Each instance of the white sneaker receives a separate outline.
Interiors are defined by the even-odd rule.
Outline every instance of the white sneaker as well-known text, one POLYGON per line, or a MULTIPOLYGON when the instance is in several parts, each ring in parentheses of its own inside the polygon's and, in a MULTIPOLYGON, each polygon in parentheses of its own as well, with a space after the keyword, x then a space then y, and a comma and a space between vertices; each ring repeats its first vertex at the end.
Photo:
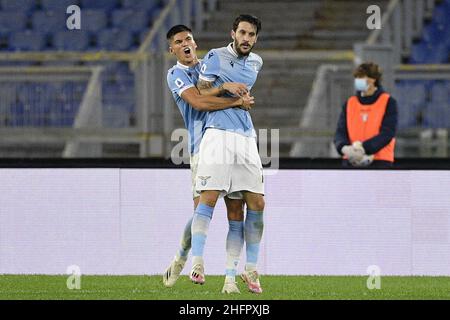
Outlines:
POLYGON ((241 293, 238 287, 237 288, 237 283, 234 281, 229 281, 225 280, 224 287, 223 285, 222 293, 227 294, 239 294, 241 293))
POLYGON ((193 266, 191 270, 190 277, 191 281, 195 283, 196 284, 201 284, 203 285, 205 281, 204 268, 203 264, 199 263, 193 266))
POLYGON ((179 277, 181 272, 183 269, 186 262, 186 260, 181 259, 177 260, 175 257, 173 260, 166 270, 163 275, 163 284, 167 287, 172 287, 176 282, 179 277))

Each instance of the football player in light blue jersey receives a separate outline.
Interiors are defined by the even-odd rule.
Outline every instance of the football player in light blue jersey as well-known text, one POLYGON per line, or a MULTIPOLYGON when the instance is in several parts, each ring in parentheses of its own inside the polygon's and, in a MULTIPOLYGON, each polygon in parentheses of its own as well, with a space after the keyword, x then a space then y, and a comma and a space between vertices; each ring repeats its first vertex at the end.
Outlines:
MULTIPOLYGON (((193 260, 190 278, 195 283, 203 283, 205 279, 203 253, 210 221, 218 198, 224 194, 242 193, 247 207, 245 222, 235 221, 235 228, 244 229, 244 238, 237 238, 230 242, 234 247, 228 251, 234 254, 227 256, 226 278, 222 292, 234 292, 238 290, 235 281, 236 267, 245 238, 247 259, 244 272, 240 276, 252 293, 261 293, 262 290, 257 269, 257 262, 263 230, 264 192, 264 181, 261 161, 256 143, 256 135, 249 111, 235 108, 208 112, 205 127, 205 132, 201 141, 199 151, 199 161, 197 171, 197 189, 201 191, 200 200, 192 220, 192 252, 193 260)), ((261 26, 260 19, 251 15, 240 15, 235 19, 231 33, 233 41, 226 47, 211 50, 204 56, 197 86, 201 90, 218 87, 227 82, 239 82, 245 84, 250 91, 263 64, 261 57, 251 52, 256 42, 261 26)))
MULTIPOLYGON (((195 187, 195 181, 198 147, 203 134, 207 111, 222 110, 226 108, 235 107, 249 110, 254 102, 254 98, 244 94, 247 93, 246 85, 238 83, 224 83, 217 88, 204 89, 201 93, 196 87, 200 66, 196 53, 197 46, 193 38, 192 31, 184 25, 178 25, 171 28, 167 34, 170 53, 177 57, 177 64, 170 69, 167 74, 167 82, 183 118, 185 125, 189 132, 189 148, 191 156, 191 168, 192 172, 194 207, 198 205, 199 195, 195 187), (235 97, 216 97, 228 93, 235 95, 235 97)), ((186 225, 182 237, 180 249, 163 275, 163 282, 165 286, 170 287, 174 285, 180 274, 186 261, 188 253, 191 247, 191 218, 186 225)), ((238 220, 243 220, 243 201, 239 199, 231 199, 226 196, 225 201, 229 219, 238 220)), ((236 232, 233 228, 228 233, 236 232)))

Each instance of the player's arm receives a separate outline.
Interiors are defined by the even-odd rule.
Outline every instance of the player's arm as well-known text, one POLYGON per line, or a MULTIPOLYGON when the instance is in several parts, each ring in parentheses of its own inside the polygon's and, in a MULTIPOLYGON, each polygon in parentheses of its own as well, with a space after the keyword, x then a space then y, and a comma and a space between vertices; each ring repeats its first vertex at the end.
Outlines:
POLYGON ((202 95, 211 96, 220 96, 228 92, 233 95, 242 97, 249 92, 246 85, 242 83, 228 82, 223 83, 218 87, 212 87, 211 83, 203 80, 199 80, 199 82, 206 82, 200 88, 197 83, 197 87, 202 95))
POLYGON ((246 85, 242 83, 226 82, 218 87, 213 87, 213 82, 218 78, 221 73, 221 62, 217 53, 212 49, 205 57, 207 57, 203 60, 201 68, 198 81, 196 85, 198 89, 202 95, 207 95, 218 96, 223 94, 226 92, 230 93, 235 96, 243 96, 249 93, 246 85))
POLYGON ((242 97, 230 98, 220 97, 205 95, 201 94, 199 90, 195 86, 182 91, 181 98, 191 105, 195 109, 199 111, 214 111, 221 110, 234 107, 240 107, 246 110, 250 110, 254 102, 254 98, 248 95, 242 97))

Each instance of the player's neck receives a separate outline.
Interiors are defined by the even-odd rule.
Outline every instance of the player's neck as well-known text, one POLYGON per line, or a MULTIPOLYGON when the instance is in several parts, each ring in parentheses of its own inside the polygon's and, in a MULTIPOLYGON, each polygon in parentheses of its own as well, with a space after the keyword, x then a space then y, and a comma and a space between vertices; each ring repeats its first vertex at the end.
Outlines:
POLYGON ((198 62, 198 58, 193 59, 192 61, 188 62, 184 62, 178 61, 179 64, 186 67, 192 67, 196 65, 199 61, 198 62))

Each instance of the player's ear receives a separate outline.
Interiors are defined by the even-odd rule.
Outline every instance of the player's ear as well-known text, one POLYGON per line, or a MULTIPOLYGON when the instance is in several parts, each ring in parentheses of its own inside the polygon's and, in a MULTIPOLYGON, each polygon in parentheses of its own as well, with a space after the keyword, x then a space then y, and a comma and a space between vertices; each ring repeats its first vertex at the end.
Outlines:
POLYGON ((235 33, 233 29, 231 32, 231 37, 234 41, 235 39, 235 33))
POLYGON ((174 54, 173 48, 170 46, 169 47, 169 52, 170 54, 174 54))

